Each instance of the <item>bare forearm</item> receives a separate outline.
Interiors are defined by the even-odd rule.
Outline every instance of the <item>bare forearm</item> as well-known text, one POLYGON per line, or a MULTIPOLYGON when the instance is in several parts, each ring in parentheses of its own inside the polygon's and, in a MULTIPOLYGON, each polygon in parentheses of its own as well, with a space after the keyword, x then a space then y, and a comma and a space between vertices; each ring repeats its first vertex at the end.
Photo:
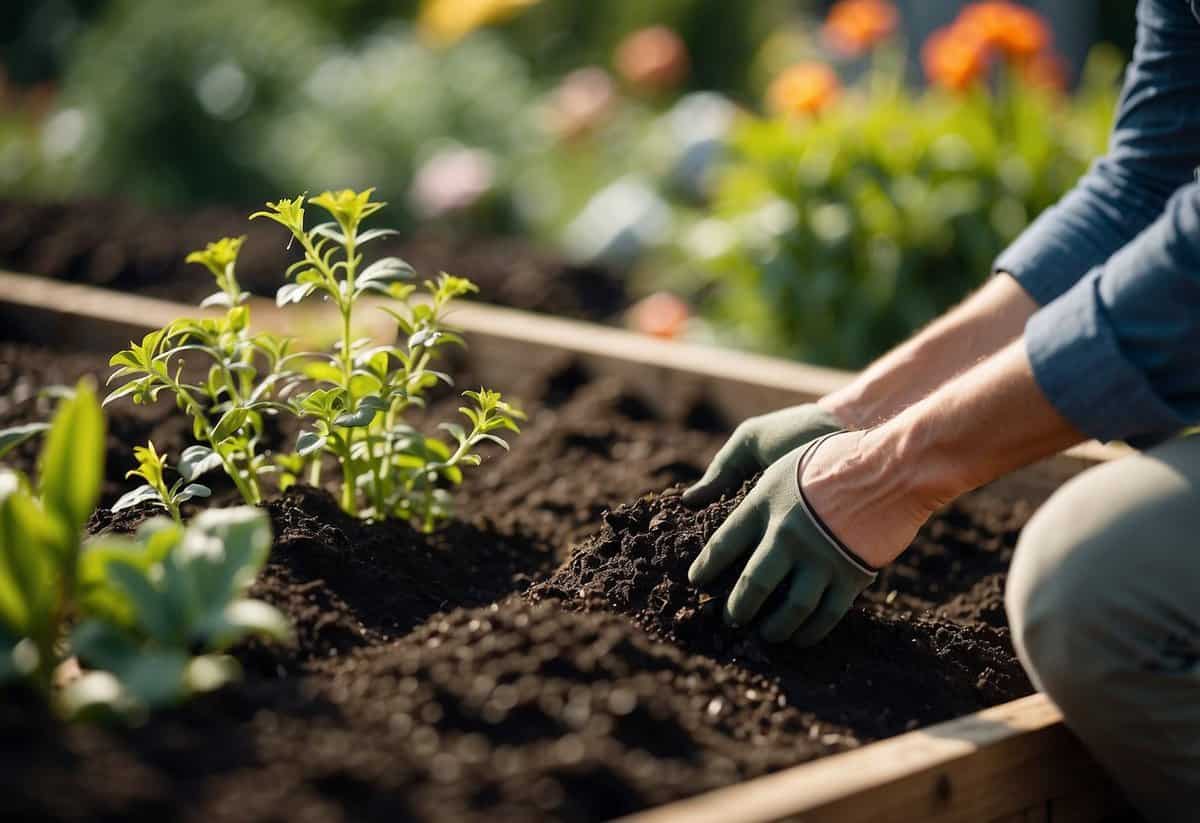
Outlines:
POLYGON ((1038 306, 1014 279, 1001 273, 957 307, 932 323, 908 341, 882 357, 863 372, 848 386, 822 399, 819 403, 848 427, 865 428, 887 420, 1017 338, 1038 306))
POLYGON ((863 431, 852 431, 831 440, 819 450, 813 465, 804 469, 802 484, 814 507, 838 535, 872 566, 886 565, 906 547, 927 517, 948 501, 1009 472, 1086 439, 1065 420, 1046 399, 1034 379, 1022 339, 1017 339, 989 358, 955 378, 879 426, 863 431))
POLYGON ((934 507, 1016 469, 1063 450, 1086 439, 1047 401, 1032 373, 1023 340, 1017 339, 983 362, 955 378, 866 435, 866 439, 909 477, 914 492, 934 507))

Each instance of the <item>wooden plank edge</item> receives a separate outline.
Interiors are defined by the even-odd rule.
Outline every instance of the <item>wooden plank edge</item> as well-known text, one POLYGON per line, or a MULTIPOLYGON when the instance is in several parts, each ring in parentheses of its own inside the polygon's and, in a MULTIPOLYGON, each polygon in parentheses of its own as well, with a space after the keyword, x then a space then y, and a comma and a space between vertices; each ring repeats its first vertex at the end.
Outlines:
MULTIPOLYGON (((583 322, 465 301, 453 310, 451 320, 469 335, 491 342, 504 341, 515 345, 534 346, 644 369, 652 380, 660 371, 672 372, 723 382, 757 387, 794 397, 794 402, 819 397, 846 385, 855 375, 851 372, 809 365, 771 357, 691 343, 656 339, 619 329, 583 322)), ((106 343, 163 325, 181 316, 218 316, 219 310, 209 310, 165 300, 58 281, 27 274, 0 271, 0 303, 29 314, 25 319, 29 324, 43 325, 47 311, 59 318, 53 330, 40 337, 69 343, 106 343), (107 332, 96 339, 94 322, 102 320, 107 332)), ((256 326, 299 336, 327 326, 330 307, 308 306, 280 310, 270 300, 255 298, 251 304, 256 326)), ((1064 452, 1068 456, 1095 463, 1128 454, 1126 448, 1089 441, 1064 452)), ((9 313, 10 323, 22 319, 9 313)))
POLYGON ((1060 712, 1045 696, 1036 694, 973 714, 754 779, 621 818, 621 823, 755 823, 784 819, 813 823, 882 823, 901 820, 931 823, 983 823, 1044 808, 1054 799, 1084 793, 1102 797, 1112 791, 1105 775, 1062 724, 1060 712))

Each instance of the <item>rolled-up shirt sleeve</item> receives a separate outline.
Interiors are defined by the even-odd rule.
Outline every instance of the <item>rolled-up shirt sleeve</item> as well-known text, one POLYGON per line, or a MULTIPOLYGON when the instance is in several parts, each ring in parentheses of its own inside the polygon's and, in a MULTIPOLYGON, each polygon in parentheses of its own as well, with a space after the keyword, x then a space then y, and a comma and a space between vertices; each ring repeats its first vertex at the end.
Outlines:
POLYGON ((1200 182, 1180 188, 1154 223, 1102 265, 1093 268, 1081 280, 1032 316, 1025 329, 1025 342, 1033 373, 1042 391, 1062 415, 1085 434, 1100 440, 1126 440, 1140 446, 1161 440, 1200 420, 1200 182))
POLYGON ((1041 306, 1056 299, 1154 222, 1173 193, 1192 178, 1193 169, 1200 163, 1200 23, 1186 0, 1140 0, 1137 9, 1137 39, 1133 59, 1127 71, 1108 151, 1061 201, 1044 213, 996 259, 993 269, 1010 273, 1041 306))

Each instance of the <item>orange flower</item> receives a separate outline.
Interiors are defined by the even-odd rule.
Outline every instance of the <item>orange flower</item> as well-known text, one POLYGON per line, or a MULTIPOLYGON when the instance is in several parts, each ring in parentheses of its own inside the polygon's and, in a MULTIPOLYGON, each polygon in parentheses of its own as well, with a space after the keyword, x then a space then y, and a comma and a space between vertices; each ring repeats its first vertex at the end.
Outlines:
POLYGON ((770 110, 776 113, 795 116, 816 114, 825 109, 834 102, 841 90, 836 73, 828 66, 822 63, 808 62, 794 65, 781 72, 772 82, 767 91, 767 103, 770 110))
POLYGON ((665 26, 658 25, 636 31, 625 37, 617 47, 615 55, 615 63, 618 73, 634 88, 644 92, 657 93, 671 90, 679 85, 687 75, 689 62, 686 46, 677 33, 665 26))
POLYGON ((682 299, 668 292, 657 292, 639 301, 630 309, 627 317, 630 327, 644 334, 667 339, 678 338, 684 332, 690 313, 688 306, 682 299))
POLYGON ((946 89, 959 92, 966 90, 978 82, 987 66, 989 51, 987 43, 974 29, 955 24, 933 32, 922 47, 921 58, 926 75, 931 82, 946 89))
POLYGON ((1011 58, 1019 60, 1031 58, 1046 49, 1051 41, 1050 30, 1044 21, 1036 12, 1012 2, 981 2, 965 7, 955 24, 972 29, 989 45, 996 48, 1011 58))
POLYGON ((886 0, 840 0, 831 9, 824 25, 824 36, 831 46, 840 52, 849 56, 858 56, 891 34, 896 29, 897 13, 895 7, 886 0))

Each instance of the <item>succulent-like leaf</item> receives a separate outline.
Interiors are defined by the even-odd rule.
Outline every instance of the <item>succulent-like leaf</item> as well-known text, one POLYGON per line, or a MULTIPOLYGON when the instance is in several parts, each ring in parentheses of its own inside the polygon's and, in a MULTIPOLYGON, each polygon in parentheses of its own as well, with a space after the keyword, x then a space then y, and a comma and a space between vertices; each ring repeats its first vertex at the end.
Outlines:
POLYGON ((177 469, 183 479, 190 482, 207 473, 222 466, 222 460, 220 455, 207 446, 199 444, 195 444, 184 449, 181 454, 177 469))
POLYGON ((184 487, 178 494, 175 499, 177 503, 182 503, 195 498, 208 498, 212 493, 210 488, 202 484, 196 483, 191 483, 184 487))
POLYGON ((317 453, 324 447, 327 442, 328 438, 313 432, 306 431, 300 433, 296 445, 296 450, 298 454, 305 457, 317 453))
POLYGON ((158 490, 149 485, 142 485, 122 495, 113 504, 111 511, 118 512, 146 502, 164 503, 158 490))

